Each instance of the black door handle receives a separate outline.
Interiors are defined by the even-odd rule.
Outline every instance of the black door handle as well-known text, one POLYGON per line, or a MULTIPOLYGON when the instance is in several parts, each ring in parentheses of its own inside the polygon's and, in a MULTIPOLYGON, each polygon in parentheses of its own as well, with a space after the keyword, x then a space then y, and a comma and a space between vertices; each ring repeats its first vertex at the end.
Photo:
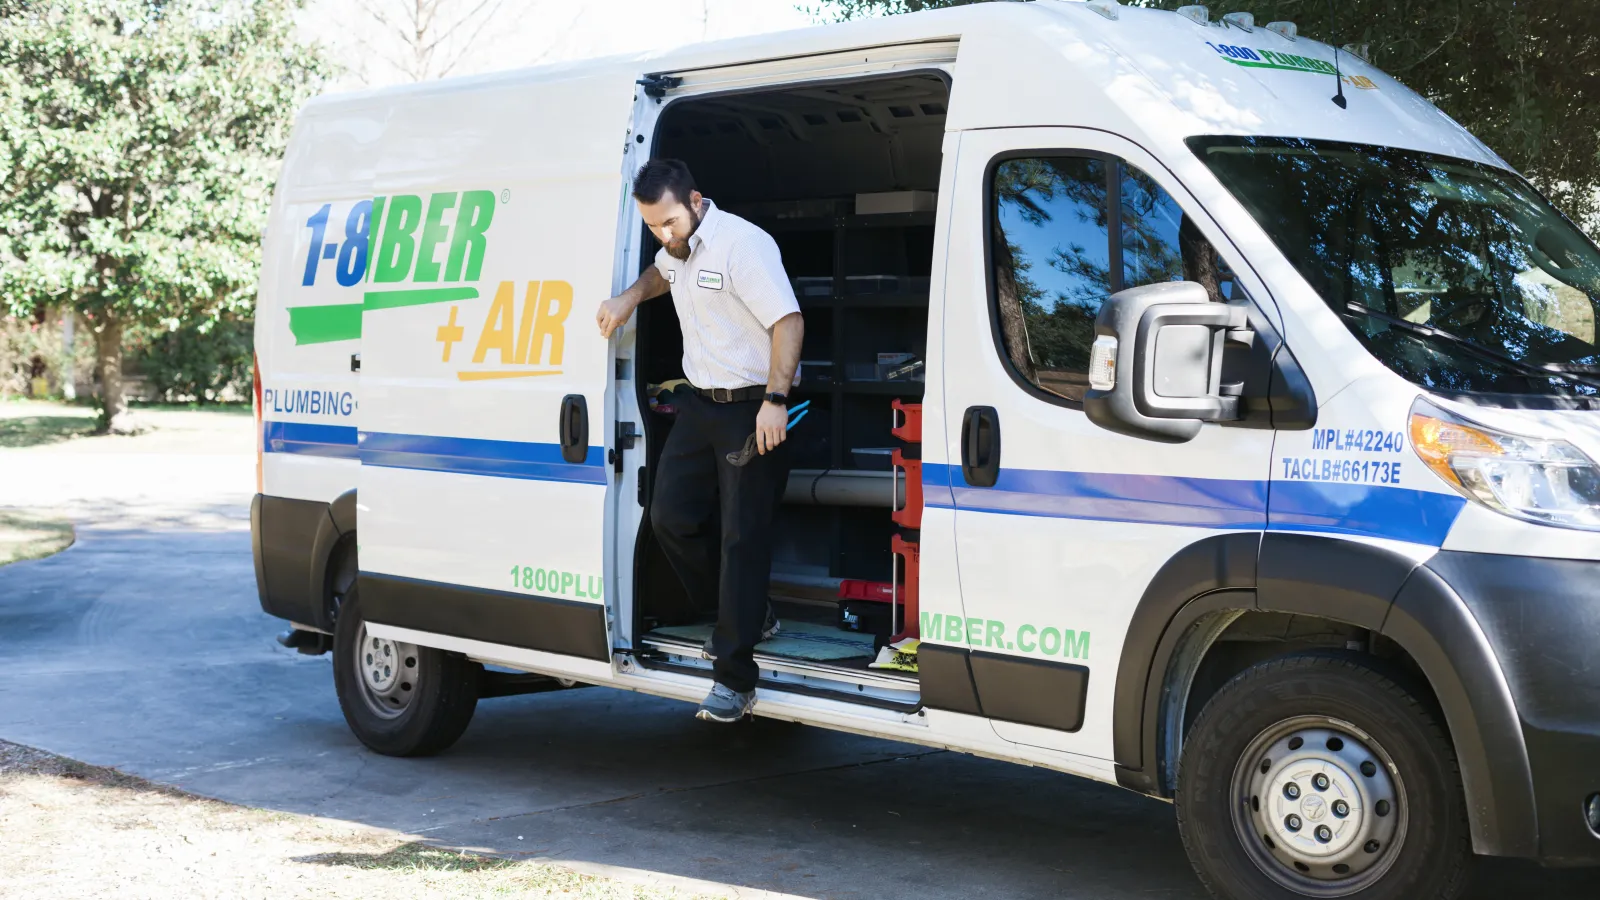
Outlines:
POLYGON ((562 401, 559 417, 559 427, 560 443, 563 459, 569 463, 584 463, 588 454, 588 420, 586 402, 584 395, 567 395, 562 401))
POLYGON ((968 485, 979 487, 992 487, 996 484, 1000 470, 1001 444, 998 414, 994 407, 969 407, 964 416, 961 439, 963 476, 968 485))

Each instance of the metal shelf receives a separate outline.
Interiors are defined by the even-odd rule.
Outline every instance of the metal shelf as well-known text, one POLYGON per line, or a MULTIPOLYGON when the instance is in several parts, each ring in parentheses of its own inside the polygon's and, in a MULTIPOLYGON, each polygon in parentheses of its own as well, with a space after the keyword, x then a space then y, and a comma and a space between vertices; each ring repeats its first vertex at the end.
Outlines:
POLYGON ((926 308, 929 304, 928 294, 863 294, 822 297, 817 296, 797 297, 802 310, 809 308, 829 308, 841 310, 895 308, 926 308))

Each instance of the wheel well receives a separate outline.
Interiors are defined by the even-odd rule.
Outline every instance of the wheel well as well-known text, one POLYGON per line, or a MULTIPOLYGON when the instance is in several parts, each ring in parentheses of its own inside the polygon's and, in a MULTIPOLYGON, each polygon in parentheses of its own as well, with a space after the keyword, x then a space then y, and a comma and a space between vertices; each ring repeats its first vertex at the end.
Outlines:
POLYGON ((337 619, 338 609, 345 595, 355 583, 358 571, 356 532, 351 531, 340 536, 330 552, 324 578, 320 612, 324 621, 321 625, 331 632, 337 619))
POLYGON ((1396 642, 1365 628, 1329 618, 1271 611, 1223 610, 1197 621, 1172 657, 1161 693, 1163 706, 1158 717, 1161 785, 1163 794, 1170 797, 1176 788, 1176 772, 1185 737, 1210 699, 1235 676, 1265 660, 1311 651, 1339 652, 1359 656, 1402 683, 1444 720, 1436 695, 1417 662, 1396 642))

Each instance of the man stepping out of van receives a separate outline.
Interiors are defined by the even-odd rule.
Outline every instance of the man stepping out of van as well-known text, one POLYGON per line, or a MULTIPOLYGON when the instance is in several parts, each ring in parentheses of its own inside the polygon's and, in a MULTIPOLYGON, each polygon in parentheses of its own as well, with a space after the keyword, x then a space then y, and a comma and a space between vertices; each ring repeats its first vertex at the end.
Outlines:
POLYGON ((738 722, 753 708, 758 674, 753 648, 779 628, 768 597, 774 515, 787 481, 789 465, 786 452, 787 396, 796 372, 804 330, 799 307, 774 239, 754 224, 720 209, 700 194, 685 163, 673 159, 650 160, 635 177, 633 194, 645 222, 662 245, 653 265, 625 292, 602 303, 597 318, 602 336, 607 338, 627 321, 641 302, 670 291, 684 337, 683 371, 694 391, 676 393, 677 415, 659 462, 651 514, 657 540, 692 598, 718 598, 718 620, 706 652, 714 661, 715 684, 696 717, 715 722, 738 722), (754 432, 758 455, 743 466, 731 463, 754 432), (720 519, 720 536, 711 526, 720 519))

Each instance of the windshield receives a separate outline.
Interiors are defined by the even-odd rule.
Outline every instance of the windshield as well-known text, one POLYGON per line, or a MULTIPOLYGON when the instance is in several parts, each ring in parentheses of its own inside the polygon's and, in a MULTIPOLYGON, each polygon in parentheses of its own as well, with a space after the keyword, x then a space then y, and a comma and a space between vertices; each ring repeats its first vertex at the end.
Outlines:
POLYGON ((1202 137, 1189 139, 1191 148, 1255 217, 1290 262, 1380 361, 1416 384, 1438 391, 1592 396, 1600 393, 1600 359, 1596 345, 1597 304, 1600 300, 1600 251, 1523 180, 1507 171, 1467 161, 1417 152, 1354 144, 1277 138, 1202 137))

